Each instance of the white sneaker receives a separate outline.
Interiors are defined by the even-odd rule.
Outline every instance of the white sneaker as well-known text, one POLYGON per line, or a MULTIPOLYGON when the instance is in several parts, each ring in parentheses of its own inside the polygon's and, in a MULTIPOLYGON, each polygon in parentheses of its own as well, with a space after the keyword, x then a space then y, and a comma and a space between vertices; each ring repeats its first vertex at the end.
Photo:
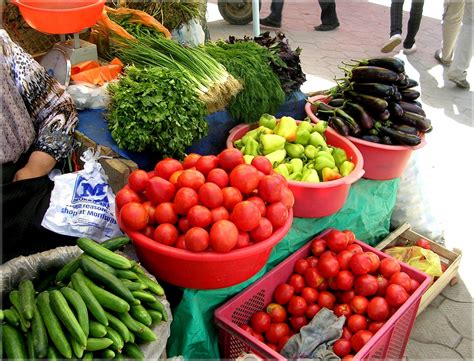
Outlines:
POLYGON ((407 55, 414 53, 416 50, 416 44, 412 44, 414 45, 410 48, 404 48, 403 51, 404 54, 407 55))
POLYGON ((401 43, 402 39, 401 35, 400 34, 396 34, 392 36, 391 36, 388 42, 381 48, 381 52, 386 53, 388 53, 392 51, 401 43))

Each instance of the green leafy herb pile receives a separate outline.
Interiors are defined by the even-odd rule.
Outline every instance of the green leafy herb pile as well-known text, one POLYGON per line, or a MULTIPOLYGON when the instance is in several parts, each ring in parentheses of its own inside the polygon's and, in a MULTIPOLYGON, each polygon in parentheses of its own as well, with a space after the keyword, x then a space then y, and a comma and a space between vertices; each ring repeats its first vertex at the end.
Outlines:
POLYGON ((157 152, 164 156, 180 158, 184 155, 185 149, 193 143, 207 134, 207 123, 204 118, 205 113, 205 105, 200 101, 187 80, 178 72, 156 67, 151 67, 144 69, 129 67, 123 77, 117 82, 109 85, 108 89, 111 97, 107 116, 112 137, 121 148, 133 151, 143 151, 147 150, 157 152))
POLYGON ((277 63, 284 67, 285 65, 278 56, 272 53, 266 48, 259 45, 254 42, 237 42, 232 44, 221 41, 214 43, 208 43, 202 48, 215 59, 225 66, 228 72, 233 75, 236 79, 242 80, 245 89, 239 93, 230 104, 229 111, 234 119, 241 122, 251 123, 257 121, 256 115, 265 113, 274 114, 284 101, 285 95, 277 75, 273 71, 270 65, 273 62, 277 63))

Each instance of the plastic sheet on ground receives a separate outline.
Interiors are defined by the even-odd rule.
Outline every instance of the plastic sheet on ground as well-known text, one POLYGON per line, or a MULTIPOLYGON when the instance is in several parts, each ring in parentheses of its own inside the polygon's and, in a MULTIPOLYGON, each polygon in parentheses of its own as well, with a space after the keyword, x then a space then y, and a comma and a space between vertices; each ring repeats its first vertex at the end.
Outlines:
MULTIPOLYGON (((33 279, 38 276, 40 272, 47 271, 53 268, 59 268, 63 266, 71 260, 79 256, 83 252, 76 246, 68 246, 66 247, 61 247, 28 256, 21 256, 13 259, 0 266, 0 293, 3 294, 10 291, 18 286, 19 282, 24 279, 33 279)), ((168 339, 170 335, 170 325, 172 321, 172 316, 169 303, 165 297, 158 297, 163 304, 168 315, 168 321, 159 323, 152 327, 153 332, 157 335, 157 340, 140 346, 145 356, 145 360, 158 360, 165 350, 168 339)), ((129 246, 124 252, 127 257, 133 259, 138 260, 133 247, 129 246)), ((144 270, 151 279, 156 280, 153 276, 144 270)))
POLYGON ((357 238, 369 244, 374 245, 380 241, 389 233, 390 219, 395 202, 399 179, 387 181, 376 181, 361 179, 352 186, 346 203, 342 210, 334 215, 318 219, 305 218, 295 218, 291 229, 287 236, 274 248, 266 265, 259 273, 246 282, 227 288, 212 290, 203 290, 185 289, 182 300, 173 312, 174 320, 171 329, 171 335, 167 346, 169 356, 182 355, 187 359, 219 359, 217 328, 213 321, 214 312, 217 307, 263 276, 267 272, 305 244, 315 235, 327 228, 332 227, 338 229, 351 229, 355 234, 357 238))

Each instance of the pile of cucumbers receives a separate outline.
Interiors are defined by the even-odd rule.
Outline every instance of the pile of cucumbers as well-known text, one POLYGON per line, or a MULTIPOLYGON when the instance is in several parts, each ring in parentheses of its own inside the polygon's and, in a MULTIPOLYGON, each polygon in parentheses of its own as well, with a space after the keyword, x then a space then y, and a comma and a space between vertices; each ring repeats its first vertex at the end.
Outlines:
POLYGON ((159 284, 148 278, 137 263, 114 252, 130 241, 127 237, 117 237, 99 244, 88 238, 78 238, 77 245, 84 251, 81 256, 71 261, 51 277, 40 280, 36 288, 31 280, 22 280, 17 290, 10 291, 8 298, 12 307, 0 310, 2 334, 1 351, 2 358, 11 359, 144 359, 144 355, 138 344, 156 341, 156 336, 150 327, 159 322, 169 320, 164 306, 156 296, 164 296, 164 290, 159 284))
POLYGON ((342 135, 346 136, 350 135, 370 142, 386 144, 414 146, 421 142, 421 134, 432 131, 432 126, 418 100, 420 92, 413 88, 419 85, 406 74, 403 60, 391 57, 356 60, 354 64, 344 64, 350 68, 343 68, 346 74, 337 86, 329 90, 331 97, 329 102, 318 101, 312 104, 312 108, 319 118, 328 121, 329 125, 342 135))

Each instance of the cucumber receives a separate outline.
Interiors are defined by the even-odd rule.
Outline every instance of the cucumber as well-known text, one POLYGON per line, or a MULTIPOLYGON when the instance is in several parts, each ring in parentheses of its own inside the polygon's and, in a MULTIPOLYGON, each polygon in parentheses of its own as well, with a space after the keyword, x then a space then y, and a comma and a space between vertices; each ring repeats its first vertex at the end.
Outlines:
POLYGON ((98 282, 118 296, 122 298, 126 301, 131 304, 137 304, 137 301, 132 294, 121 282, 117 277, 103 269, 99 267, 88 259, 84 257, 81 261, 81 267, 86 275, 98 282))
POLYGON ((118 318, 107 312, 106 311, 106 315, 109 322, 110 327, 116 330, 120 335, 122 339, 126 342, 130 340, 131 334, 129 330, 125 324, 120 320, 118 318))
POLYGON ((100 304, 105 308, 114 311, 118 313, 124 312, 128 312, 130 309, 130 305, 125 301, 119 297, 112 293, 106 290, 101 288, 95 284, 89 279, 85 276, 83 276, 84 280, 86 284, 100 304))
POLYGON ((80 262, 81 258, 79 257, 77 258, 72 260, 65 265, 57 274, 55 279, 56 283, 64 283, 64 281, 68 280, 71 278, 72 274, 76 272, 80 265, 80 262))
POLYGON ((52 341, 58 350, 64 357, 68 358, 72 358, 72 351, 69 343, 61 327, 61 325, 51 307, 49 293, 44 290, 37 298, 37 303, 38 309, 43 318, 49 337, 52 341))
POLYGON ((72 284, 73 288, 80 294, 86 305, 88 309, 95 318, 96 320, 104 325, 108 326, 108 321, 105 315, 105 311, 92 292, 86 284, 84 280, 84 276, 78 272, 76 272, 71 276, 72 284))
POLYGON ((120 353, 117 353, 114 358, 116 360, 125 361, 126 359, 124 355, 120 353))
POLYGON ((48 342, 49 342, 46 328, 42 317, 35 302, 33 313, 32 325, 31 329, 33 337, 33 342, 36 356, 39 358, 43 358, 47 355, 48 349, 48 342))
POLYGON ((78 292, 72 288, 68 287, 64 287, 60 289, 61 292, 68 302, 70 304, 74 307, 77 317, 79 323, 86 337, 88 336, 89 330, 89 317, 87 307, 84 301, 78 292))
POLYGON ((135 343, 135 334, 132 332, 130 332, 129 342, 134 343, 135 343))
POLYGON ((133 359, 138 360, 144 360, 145 358, 144 354, 143 353, 139 347, 136 344, 132 343, 126 343, 124 346, 124 351, 126 355, 133 359))
POLYGON ((48 348, 47 359, 50 360, 61 360, 63 359, 59 352, 58 351, 54 346, 55 345, 50 345, 48 348))
POLYGON ((161 302, 161 301, 157 299, 156 298, 154 302, 145 303, 147 304, 145 305, 155 310, 159 311, 162 315, 165 322, 168 321, 168 315, 166 310, 164 306, 161 302))
POLYGON ((120 278, 123 278, 131 280, 138 280, 138 278, 137 274, 132 271, 128 270, 117 270, 115 273, 116 276, 120 278))
POLYGON ((57 290, 50 292, 50 300, 52 308, 54 312, 71 335, 73 337, 78 341, 80 345, 85 346, 87 342, 87 338, 82 328, 69 306, 65 298, 61 292, 57 290))
POLYGON ((163 317, 161 313, 162 312, 160 312, 156 310, 147 310, 152 319, 152 325, 153 325, 162 321, 163 317))
POLYGON ((22 336, 19 330, 5 323, 2 327, 2 342, 7 359, 27 359, 27 353, 25 345, 25 341, 22 336))
POLYGON ((92 338, 100 338, 104 337, 107 333, 107 331, 106 326, 96 321, 92 320, 91 320, 89 324, 89 333, 92 338))
POLYGON ((10 300, 17 312, 20 320, 20 324, 22 331, 26 333, 28 329, 31 325, 30 321, 26 320, 24 317, 23 313, 21 312, 20 299, 20 295, 18 290, 14 290, 10 292, 9 297, 10 300))
POLYGON ((129 313, 121 313, 118 315, 120 320, 128 327, 128 329, 135 333, 139 333, 143 332, 146 326, 143 324, 137 321, 134 318, 133 319, 129 313))
POLYGON ((41 292, 50 287, 55 280, 56 278, 57 272, 48 272, 48 273, 44 275, 41 279, 37 279, 39 280, 35 286, 35 288, 37 292, 41 292))
POLYGON ((145 308, 141 305, 137 305, 135 306, 131 306, 130 313, 133 318, 149 327, 152 323, 152 319, 150 315, 145 308))
POLYGON ((156 299, 154 295, 145 291, 132 291, 132 295, 137 299, 146 302, 153 303, 156 299))
POLYGON ((130 241, 129 237, 125 236, 118 236, 105 241, 101 243, 101 246, 107 248, 108 250, 115 251, 122 247, 130 242, 130 241))
POLYGON ((32 360, 36 359, 34 345, 33 338, 33 334, 30 332, 28 332, 26 336, 27 336, 27 342, 26 340, 27 345, 27 349, 28 359, 32 360))
POLYGON ((31 320, 33 317, 33 311, 35 296, 35 292, 33 284, 31 280, 21 280, 19 286, 19 297, 21 312, 26 320, 31 320))
POLYGON ((147 286, 139 282, 128 280, 130 279, 119 278, 120 280, 124 285, 126 287, 131 291, 143 290, 147 289, 147 286))
POLYGON ((152 280, 147 276, 144 274, 137 274, 139 281, 144 284, 154 293, 159 296, 163 296, 164 295, 164 291, 162 287, 156 282, 152 280))
POLYGON ((133 266, 128 259, 105 248, 92 240, 88 238, 79 238, 77 241, 77 245, 86 253, 97 259, 106 263, 115 268, 120 269, 129 269, 133 266))
POLYGON ((124 342, 119 333, 112 328, 111 327, 107 327, 107 333, 106 337, 112 340, 113 344, 110 346, 114 351, 121 352, 124 345, 124 342))
POLYGON ((155 334, 150 328, 146 327, 145 327, 143 331, 144 332, 137 333, 136 337, 137 336, 141 341, 147 342, 151 342, 156 340, 157 338, 155 334))
POLYGON ((115 269, 107 264, 88 255, 82 255, 81 258, 86 258, 94 263, 98 266, 102 268, 106 271, 110 273, 115 275, 118 270, 115 269))
POLYGON ((0 321, 3 321, 4 317, 4 315, 3 310, 0 310, 0 321))
POLYGON ((85 360, 87 360, 92 361, 93 359, 93 352, 89 351, 88 351, 86 352, 85 352, 82 359, 85 360))
POLYGON ((113 343, 111 339, 105 338, 88 338, 86 347, 86 351, 97 351, 105 349, 109 347, 113 343))
POLYGON ((115 358, 116 354, 113 350, 109 349, 105 349, 99 353, 101 358, 102 359, 106 360, 110 360, 115 358))
POLYGON ((75 338, 71 338, 70 340, 72 349, 75 356, 80 359, 83 355, 84 354, 85 346, 79 344, 79 343, 75 338))
POLYGON ((15 327, 19 326, 20 322, 19 314, 18 313, 14 307, 9 308, 11 309, 7 309, 3 311, 5 321, 11 326, 17 328, 15 327))

